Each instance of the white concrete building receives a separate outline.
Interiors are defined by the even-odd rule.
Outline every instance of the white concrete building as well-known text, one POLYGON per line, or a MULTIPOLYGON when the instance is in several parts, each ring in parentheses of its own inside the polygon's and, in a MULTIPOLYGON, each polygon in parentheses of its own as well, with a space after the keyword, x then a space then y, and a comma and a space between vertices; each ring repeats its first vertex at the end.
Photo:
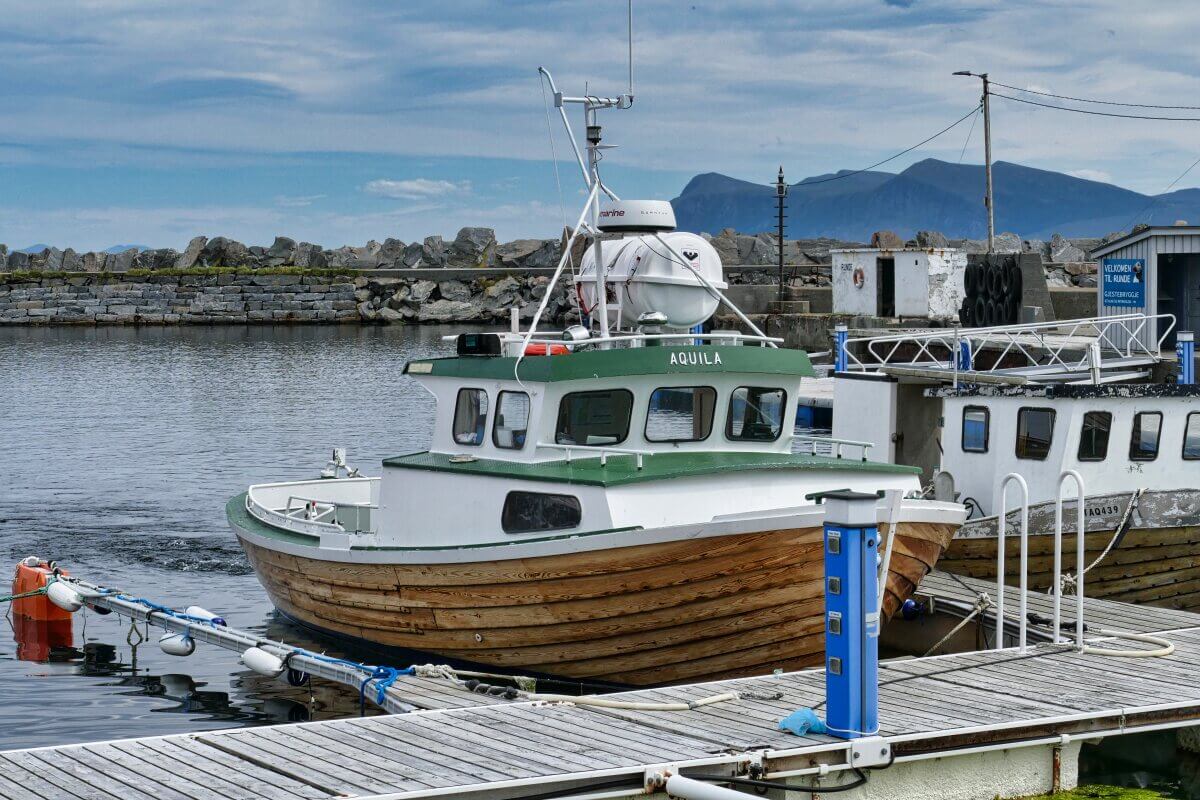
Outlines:
POLYGON ((967 259, 965 252, 949 248, 909 248, 903 249, 836 249, 831 251, 833 308, 834 313, 884 317, 911 317, 956 320, 965 295, 964 281, 967 259))

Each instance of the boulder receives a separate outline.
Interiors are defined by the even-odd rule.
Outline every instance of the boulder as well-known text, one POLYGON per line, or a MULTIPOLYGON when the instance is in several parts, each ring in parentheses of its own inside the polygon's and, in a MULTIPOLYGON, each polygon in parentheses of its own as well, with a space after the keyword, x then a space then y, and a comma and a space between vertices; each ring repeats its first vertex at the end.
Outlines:
POLYGON ((1078 287, 1093 288, 1097 286, 1097 276, 1094 274, 1083 274, 1083 275, 1072 276, 1072 283, 1078 287))
POLYGON ((250 254, 248 248, 242 243, 223 237, 214 237, 206 243, 201 251, 199 259, 202 264, 207 267, 234 267, 243 266, 248 263, 250 254))
POLYGON ((424 245, 420 242, 414 242, 406 246, 399 263, 406 268, 417 268, 423 266, 424 262, 423 259, 424 245))
POLYGON ((133 263, 138 251, 132 248, 113 254, 109 254, 109 258, 107 264, 107 270, 114 272, 125 272, 133 267, 133 263))
POLYGON ((1073 276, 1078 276, 1082 275, 1095 274, 1097 270, 1097 266, 1095 262, 1072 262, 1062 264, 1067 273, 1073 276))
POLYGON ((395 323, 402 322, 405 316, 398 310, 386 305, 377 310, 377 318, 390 324, 395 323))
POLYGON ((108 257, 108 253, 86 252, 82 258, 82 271, 92 273, 105 271, 108 257))
POLYGON ((7 269, 10 271, 25 271, 31 269, 31 260, 28 254, 20 251, 14 251, 8 255, 7 269))
POLYGON ((740 263, 736 231, 727 227, 719 235, 712 238, 710 242, 718 254, 723 264, 736 265, 740 263))
POLYGON ((470 299, 472 295, 470 287, 462 281, 454 280, 448 280, 438 284, 440 297, 447 300, 460 301, 466 301, 470 299))
POLYGON ((1072 262, 1081 262, 1086 260, 1086 253, 1059 234, 1055 234, 1050 241, 1050 261, 1059 263, 1072 262))
POLYGON ((424 239, 422 249, 421 259, 422 263, 421 266, 434 268, 446 266, 448 259, 447 249, 441 236, 429 236, 424 239))
POLYGON ((495 260, 497 266, 514 268, 524 266, 526 260, 546 244, 545 240, 535 239, 519 239, 511 242, 497 245, 495 249, 495 260))
POLYGON ((64 255, 65 252, 55 247, 50 247, 45 253, 45 263, 43 268, 48 271, 59 271, 63 269, 64 255))
POLYGON ((413 303, 420 304, 426 302, 437 288, 438 284, 432 281, 426 280, 421 280, 411 283, 408 300, 413 303))
POLYGON ((348 246, 343 246, 336 249, 328 251, 323 251, 329 267, 339 268, 349 266, 356 257, 354 249, 348 246))
POLYGON ((404 242, 393 238, 386 238, 380 248, 378 254, 378 260, 380 268, 397 268, 403 266, 403 258, 407 248, 404 242))
POLYGON ((1000 253, 1018 253, 1022 251, 1022 238, 1013 232, 1004 232, 995 235, 994 242, 995 252, 1000 253))
POLYGON ((69 272, 83 272, 82 257, 70 248, 63 251, 62 264, 62 270, 69 272))
POLYGON ((871 237, 870 244, 871 248, 888 249, 899 249, 904 247, 904 240, 893 231, 876 231, 871 237))
POLYGON ((264 254, 267 266, 274 267, 293 264, 296 252, 296 242, 288 237, 276 236, 273 243, 264 254))
POLYGON ((923 230, 917 232, 915 238, 918 247, 923 248, 949 248, 949 240, 945 235, 937 231, 931 231, 923 230))
POLYGON ((474 268, 491 266, 495 258, 496 241, 493 229, 481 227, 463 227, 458 233, 450 248, 448 256, 448 266, 460 268, 474 268))
POLYGON ((295 246, 293 258, 294 265, 298 267, 318 269, 323 268, 327 266, 324 252, 320 246, 315 244, 305 242, 301 242, 295 246))
POLYGON ((143 250, 134 257, 134 267, 141 269, 154 270, 170 269, 177 261, 180 254, 172 249, 166 248, 153 250, 143 250))
POLYGON ((207 238, 203 236, 197 236, 190 240, 184 252, 177 258, 174 266, 178 269, 190 269, 196 265, 202 252, 207 244, 207 238))
POLYGON ((468 302, 440 299, 423 306, 418 310, 417 319, 422 322, 442 323, 472 321, 479 320, 483 315, 481 309, 468 302))

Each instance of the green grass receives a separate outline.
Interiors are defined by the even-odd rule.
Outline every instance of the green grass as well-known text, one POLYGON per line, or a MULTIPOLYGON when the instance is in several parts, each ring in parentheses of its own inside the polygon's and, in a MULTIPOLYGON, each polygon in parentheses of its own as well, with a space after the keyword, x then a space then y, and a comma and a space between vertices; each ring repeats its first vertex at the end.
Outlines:
POLYGON ((1085 785, 1075 789, 1054 794, 1036 795, 1025 800, 1161 800, 1165 795, 1158 791, 1150 789, 1131 788, 1102 785, 1085 785))

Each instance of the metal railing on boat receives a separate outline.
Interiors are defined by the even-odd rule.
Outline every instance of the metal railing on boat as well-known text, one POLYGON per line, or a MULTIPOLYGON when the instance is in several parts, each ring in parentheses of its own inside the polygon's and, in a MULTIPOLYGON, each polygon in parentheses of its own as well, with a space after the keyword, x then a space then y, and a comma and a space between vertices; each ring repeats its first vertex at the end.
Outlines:
POLYGON ((804 434, 792 434, 790 439, 810 444, 811 455, 823 455, 818 452, 818 445, 829 445, 828 451, 831 456, 839 459, 843 457, 842 447, 857 447, 861 449, 861 460, 866 462, 869 449, 875 446, 874 442, 870 442, 827 436, 815 436, 804 434))
MULTIPOLYGON (((521 332, 499 332, 495 333, 505 345, 519 344, 523 345, 564 346, 570 351, 588 348, 594 345, 613 345, 631 347, 645 346, 646 342, 696 344, 706 341, 710 344, 728 344, 732 346, 755 344, 761 347, 783 344, 785 340, 781 337, 763 336, 735 331, 715 331, 707 333, 688 332, 672 333, 645 333, 639 332, 613 333, 607 336, 594 336, 579 340, 563 338, 561 333, 557 336, 552 332, 544 332, 526 341, 521 332)), ((456 334, 441 336, 443 342, 454 342, 457 338, 456 334)))
POLYGON ((637 471, 644 468, 643 456, 654 456, 656 451, 637 449, 612 447, 604 445, 569 444, 540 442, 535 447, 566 451, 566 459, 569 464, 573 458, 573 451, 578 450, 599 455, 601 467, 607 466, 608 455, 630 455, 635 457, 637 471))
POLYGON ((359 477, 350 478, 259 484, 250 486, 247 492, 245 504, 248 512, 258 520, 275 527, 317 537, 327 533, 362 533, 371 531, 372 513, 379 506, 369 501, 371 490, 380 478, 359 477), (349 502, 329 497, 327 493, 296 493, 302 487, 342 488, 348 486, 367 487, 368 502, 349 502), (261 496, 274 491, 278 493, 279 499, 268 499, 261 496))

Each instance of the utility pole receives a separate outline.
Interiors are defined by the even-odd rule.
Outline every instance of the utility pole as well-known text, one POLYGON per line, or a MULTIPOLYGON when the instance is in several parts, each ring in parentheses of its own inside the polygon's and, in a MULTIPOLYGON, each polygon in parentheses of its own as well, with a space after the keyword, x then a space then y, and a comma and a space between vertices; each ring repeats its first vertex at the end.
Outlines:
POLYGON ((984 119, 985 167, 986 186, 985 205, 987 212, 988 231, 987 244, 987 252, 992 255, 995 251, 994 240, 995 239, 991 143, 990 114, 990 87, 988 73, 973 73, 969 71, 956 71, 953 75, 977 77, 982 80, 982 97, 981 102, 984 119))
MULTIPOLYGON (((777 226, 778 248, 778 300, 782 304, 785 300, 784 256, 785 240, 785 226, 784 219, 785 201, 788 190, 782 167, 780 165, 776 185, 778 221, 777 226)), ((780 311, 784 308, 781 304, 780 311)))

